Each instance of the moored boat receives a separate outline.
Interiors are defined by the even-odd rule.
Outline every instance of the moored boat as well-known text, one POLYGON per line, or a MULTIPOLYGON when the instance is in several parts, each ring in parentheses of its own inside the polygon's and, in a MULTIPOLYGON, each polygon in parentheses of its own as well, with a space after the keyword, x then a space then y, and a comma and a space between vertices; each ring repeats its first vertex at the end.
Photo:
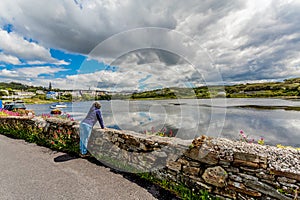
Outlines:
POLYGON ((59 102, 57 103, 55 103, 50 106, 51 109, 64 108, 68 107, 67 106, 65 103, 59 102))

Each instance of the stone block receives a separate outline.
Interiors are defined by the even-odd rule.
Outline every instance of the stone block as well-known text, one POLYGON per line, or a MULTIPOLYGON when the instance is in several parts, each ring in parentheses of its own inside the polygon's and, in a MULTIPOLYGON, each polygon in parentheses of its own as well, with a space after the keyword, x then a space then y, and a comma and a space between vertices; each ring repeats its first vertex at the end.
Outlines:
POLYGON ((259 163, 259 159, 257 155, 253 154, 246 153, 240 152, 235 152, 234 155, 234 160, 236 159, 246 161, 252 162, 259 163))
POLYGON ((133 138, 132 136, 126 140, 125 141, 126 144, 131 147, 136 147, 134 148, 139 147, 140 143, 139 142, 136 138, 133 138))
POLYGON ((140 143, 139 147, 141 150, 146 151, 150 150, 149 147, 148 149, 144 143, 140 143))
POLYGON ((217 167, 207 168, 203 174, 202 177, 205 181, 207 183, 213 185, 217 187, 222 187, 226 186, 226 179, 228 178, 228 174, 227 173, 222 167, 218 166, 217 167))
POLYGON ((187 165, 188 167, 188 161, 186 159, 180 158, 176 161, 182 164, 183 165, 187 165))
POLYGON ((182 167, 181 163, 177 162, 174 162, 170 161, 172 162, 167 162, 167 166, 166 167, 174 171, 179 172, 181 171, 181 165, 182 167))
POLYGON ((280 182, 291 183, 296 183, 297 181, 296 180, 284 177, 279 177, 276 179, 280 182))
POLYGON ((246 161, 254 163, 258 163, 267 164, 267 158, 265 157, 259 156, 255 154, 246 153, 240 152, 235 152, 234 155, 234 159, 246 161))
POLYGON ((194 148, 188 150, 183 154, 187 157, 195 160, 198 158, 199 153, 199 149, 194 147, 194 148))
POLYGON ((289 189, 295 190, 299 190, 299 186, 298 186, 294 184, 282 182, 278 182, 282 185, 285 186, 289 189))
POLYGON ((264 183, 258 181, 250 180, 246 180, 244 183, 246 186, 251 188, 263 194, 267 195, 276 199, 285 200, 291 200, 291 199, 280 193, 277 190, 270 186, 264 183))
POLYGON ((168 174, 169 178, 173 180, 174 181, 176 181, 177 172, 172 170, 167 170, 166 173, 168 174))
POLYGON ((201 147, 205 140, 206 142, 207 139, 211 139, 210 138, 204 135, 201 136, 193 140, 192 144, 196 147, 201 147))
POLYGON ((243 182, 243 180, 240 176, 231 174, 229 174, 229 179, 230 179, 237 182, 243 182))
POLYGON ((189 175, 191 175, 197 177, 199 176, 200 169, 195 167, 183 166, 183 173, 189 175))
POLYGON ((200 189, 204 189, 208 191, 208 192, 212 192, 212 187, 206 184, 199 181, 197 181, 196 184, 199 188, 200 189))
POLYGON ((239 176, 240 176, 245 180, 249 180, 258 181, 258 178, 247 174, 240 173, 239 176))
POLYGON ((256 174, 257 177, 261 179, 272 181, 275 181, 275 176, 271 174, 267 174, 264 172, 260 172, 256 174))
POLYGON ((262 195, 261 193, 254 190, 248 189, 244 184, 237 182, 229 181, 228 184, 228 189, 233 190, 237 192, 241 193, 254 197, 261 197, 262 195))
POLYGON ((240 171, 240 169, 236 167, 235 167, 230 166, 225 168, 226 170, 226 171, 234 173, 239 173, 240 171))
MULTIPOLYGON (((213 191, 215 195, 216 194, 220 195, 224 197, 229 197, 231 199, 236 199, 237 195, 237 192, 233 190, 230 190, 226 188, 217 188, 213 191)), ((227 200, 229 199, 226 198, 222 198, 227 200)))
POLYGON ((251 172, 249 173, 254 174, 262 172, 269 172, 266 170, 258 168, 257 170, 257 168, 253 168, 245 167, 241 166, 240 169, 246 173, 251 172))
POLYGON ((243 160, 235 159, 233 163, 233 166, 245 166, 255 168, 259 168, 259 164, 257 163, 252 162, 243 160))
POLYGON ((186 156, 194 160, 196 160, 206 164, 214 165, 218 163, 218 156, 214 153, 209 150, 208 150, 204 148, 199 148, 195 147, 193 148, 188 150, 183 154, 186 156))
POLYGON ((199 168, 201 164, 198 162, 189 161, 188 164, 188 166, 193 167, 198 167, 199 168))
POLYGON ((280 188, 280 184, 276 181, 267 180, 265 179, 261 179, 262 182, 266 183, 271 186, 274 186, 276 188, 280 188))
POLYGON ((222 165, 222 167, 229 167, 231 163, 231 161, 222 159, 219 160, 219 165, 222 165))
POLYGON ((300 174, 297 174, 289 172, 284 172, 272 169, 270 171, 271 175, 272 174, 288 178, 293 179, 299 181, 300 181, 300 174))

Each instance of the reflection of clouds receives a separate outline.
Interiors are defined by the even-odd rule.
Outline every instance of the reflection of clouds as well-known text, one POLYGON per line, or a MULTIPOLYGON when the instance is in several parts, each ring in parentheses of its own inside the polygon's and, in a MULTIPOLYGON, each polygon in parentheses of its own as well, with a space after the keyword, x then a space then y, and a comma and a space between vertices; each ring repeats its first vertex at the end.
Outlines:
MULTIPOLYGON (((147 111, 147 109, 150 109, 153 102, 142 102, 140 107, 144 111, 135 113, 134 114, 132 119, 123 113, 114 113, 114 118, 119 118, 118 122, 122 122, 121 125, 128 129, 141 132, 145 130, 151 130, 152 127, 157 127, 161 128, 164 126, 171 127, 174 129, 179 129, 177 136, 184 139, 191 139, 197 136, 204 134, 215 137, 223 137, 235 139, 239 139, 239 132, 242 128, 249 137, 249 138, 257 140, 261 137, 265 137, 266 143, 272 144, 276 144, 280 143, 286 145, 300 146, 300 136, 299 132, 300 128, 299 122, 300 116, 300 112, 279 110, 260 110, 248 109, 228 108, 226 112, 226 117, 225 124, 222 123, 223 111, 222 107, 215 110, 214 119, 211 119, 211 107, 199 106, 199 104, 211 105, 210 100, 201 100, 197 102, 194 100, 185 100, 184 105, 176 106, 169 103, 173 101, 161 101, 160 103, 164 108, 166 112, 166 115, 159 115, 161 114, 147 111), (221 131, 221 135, 219 135, 220 129, 221 131)), ((238 104, 246 104, 247 100, 244 101, 241 99, 235 102, 238 104)), ((282 100, 272 100, 273 104, 281 104, 282 100)), ((254 102, 256 100, 250 100, 258 105, 260 101, 254 102)), ((263 103, 267 103, 265 100, 263 103)))
POLYGON ((288 121, 290 122, 289 125, 291 128, 296 129, 300 129, 300 119, 296 119, 288 121))
POLYGON ((273 145, 278 144, 300 146, 300 133, 299 135, 300 126, 294 124, 299 123, 300 120, 295 120, 295 118, 300 119, 300 112, 294 112, 279 110, 268 111, 258 110, 233 109, 229 114, 227 111, 227 116, 223 131, 224 136, 232 138, 239 138, 239 130, 242 129, 250 138, 259 139, 260 137, 264 137, 266 142, 273 145))
POLYGON ((211 118, 211 108, 201 108, 198 106, 190 106, 196 104, 197 104, 197 100, 187 100, 191 104, 185 103, 187 102, 178 105, 178 100, 170 100, 166 101, 120 101, 112 103, 111 107, 112 111, 112 116, 105 117, 105 122, 111 124, 112 127, 115 123, 122 129, 126 129, 140 132, 149 131, 154 128, 156 131, 165 128, 169 129, 176 130, 178 137, 185 139, 192 139, 197 136, 201 134, 206 134, 207 129, 209 125, 211 118), (170 102, 176 103, 176 105, 171 105, 170 102))
MULTIPOLYGON (((226 113, 226 119, 224 124, 222 123, 223 117, 223 108, 216 107, 213 119, 211 117, 211 107, 201 105, 210 105, 222 106, 222 101, 216 99, 214 105, 211 99, 192 100, 190 99, 176 99, 172 100, 152 101, 123 101, 119 100, 107 101, 101 101, 103 118, 106 126, 114 127, 117 125, 123 129, 127 129, 139 132, 150 131, 153 126, 156 130, 165 126, 169 129, 178 130, 177 138, 190 139, 204 134, 215 137, 223 137, 235 139, 239 139, 239 132, 241 129, 251 138, 258 139, 263 136, 268 144, 279 144, 296 146, 300 146, 300 112, 296 111, 272 110, 262 110, 235 108, 227 108, 226 113), (151 106, 158 104, 165 109, 165 113, 155 112, 155 108, 151 110, 151 106)), ((92 103, 93 102, 77 102, 73 104, 73 109, 69 110, 71 105, 64 111, 71 114, 77 120, 82 120, 85 116, 92 103)), ((270 100, 254 99, 230 99, 229 105, 237 105, 249 103, 261 105, 260 103, 266 104, 270 100)), ((27 105, 28 109, 33 109, 37 115, 43 113, 49 113, 49 105, 27 105)), ((294 102, 272 99, 270 103, 283 105, 285 101, 286 105, 293 104, 299 104, 300 102, 294 102)), ((99 127, 98 122, 95 126, 99 127)))

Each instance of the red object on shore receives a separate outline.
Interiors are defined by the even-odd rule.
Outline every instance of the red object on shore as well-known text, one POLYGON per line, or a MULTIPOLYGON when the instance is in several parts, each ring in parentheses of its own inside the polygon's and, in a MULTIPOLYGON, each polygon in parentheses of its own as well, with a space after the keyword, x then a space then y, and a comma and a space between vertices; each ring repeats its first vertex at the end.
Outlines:
POLYGON ((54 110, 51 110, 50 114, 51 113, 52 114, 59 115, 63 112, 61 110, 57 109, 52 109, 54 110))

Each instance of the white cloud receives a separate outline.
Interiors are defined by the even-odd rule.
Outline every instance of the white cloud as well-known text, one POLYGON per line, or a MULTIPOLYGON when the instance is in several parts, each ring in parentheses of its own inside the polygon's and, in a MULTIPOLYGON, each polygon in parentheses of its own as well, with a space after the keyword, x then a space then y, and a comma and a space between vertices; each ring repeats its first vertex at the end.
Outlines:
POLYGON ((12 70, 2 69, 4 70, 0 70, 0 76, 9 77, 18 77, 18 73, 16 71, 12 70))
POLYGON ((39 75, 47 74, 48 75, 53 76, 55 73, 63 71, 67 71, 68 70, 60 67, 58 67, 54 68, 49 66, 39 66, 35 67, 28 67, 18 68, 11 70, 6 69, 0 70, 0 76, 7 77, 19 77, 19 79, 34 78, 38 78, 39 75))
POLYGON ((26 59, 31 60, 41 59, 45 59, 45 58, 50 61, 53 60, 48 50, 41 46, 35 43, 24 40, 25 39, 21 37, 15 33, 11 32, 11 34, 4 30, 0 30, 0 35, 1 39, 0 43, 0 47, 3 51, 15 56, 26 59))
MULTIPOLYGON (((159 50, 154 51, 150 49, 137 52, 131 52, 115 60, 112 64, 118 66, 118 71, 98 71, 94 73, 79 74, 70 76, 66 78, 74 84, 74 89, 86 89, 91 88, 106 89, 114 91, 145 90, 167 87, 188 87, 186 86, 205 84, 204 80, 201 73, 195 67, 183 60, 177 55, 167 52, 159 50)), ((89 68, 89 65, 82 64, 80 71, 84 71, 89 68)))
MULTIPOLYGON (((42 61, 38 61, 36 60, 34 61, 28 61, 27 64, 30 65, 38 65, 49 64, 49 62, 42 61)), ((69 65, 70 63, 71 62, 67 62, 63 60, 56 60, 53 62, 51 62, 51 64, 56 65, 69 65)))
POLYGON ((21 64, 20 60, 16 57, 11 55, 7 55, 2 53, 0 53, 0 62, 2 62, 15 65, 21 64))
MULTIPOLYGON (((271 1, 263 0, 238 0, 234 1, 224 0, 203 1, 189 0, 185 1, 177 0, 173 1, 163 0, 155 1, 129 0, 121 1, 117 0, 87 1, 80 0, 72 1, 62 0, 42 1, 2 0, 0 9, 1 17, 0 24, 12 23, 15 31, 9 34, 3 30, 0 34, 8 39, 0 42, 5 54, 21 58, 29 59, 27 63, 38 64, 44 62, 62 63, 67 64, 63 61, 54 61, 49 52, 48 48, 55 48, 71 52, 87 54, 99 43, 116 34, 136 28, 149 27, 159 27, 177 31, 191 38, 206 50, 214 63, 220 70, 225 81, 234 81, 287 78, 299 74, 300 28, 300 2, 296 0, 275 0, 271 1), (38 41, 38 44, 24 40, 23 36, 38 41)), ((190 81, 196 83, 199 79, 198 72, 209 71, 207 66, 196 70, 188 66, 183 57, 175 59, 167 54, 161 54, 158 50, 144 56, 137 51, 118 64, 121 64, 119 73, 108 72, 100 79, 109 86, 109 81, 113 82, 120 77, 128 77, 127 86, 136 89, 136 81, 144 78, 152 72, 152 76, 142 83, 146 84, 151 82, 164 84, 168 81, 173 84, 179 83, 175 76, 181 81, 190 81), (149 71, 148 64, 154 64, 153 68, 159 69, 163 72, 149 71), (181 74, 177 75, 173 69, 178 69, 181 74), (132 73, 137 70, 142 73, 132 73), (122 72, 128 75, 118 74, 122 72)), ((107 62, 111 62, 118 58, 113 56, 116 51, 144 45, 146 41, 150 46, 152 41, 179 49, 184 41, 158 34, 148 35, 140 34, 111 43, 107 51, 99 55, 101 59, 107 62)), ((186 56, 201 62, 202 51, 192 47, 189 52, 182 52, 178 56, 186 56)), ((81 75, 85 81, 94 80, 92 75, 81 75)), ((67 76, 69 82, 72 76, 67 76)), ((213 74, 209 74, 210 77, 214 78, 213 74)))
POLYGON ((15 70, 20 74, 21 77, 25 77, 36 78, 40 75, 45 74, 49 75, 53 75, 58 72, 65 71, 67 71, 67 69, 59 67, 54 68, 49 66, 42 66, 38 67, 29 67, 19 68, 15 70))
POLYGON ((12 32, 8 33, 7 31, 0 29, 0 48, 4 53, 5 51, 6 57, 2 61, 13 64, 20 64, 20 60, 18 59, 22 59, 30 63, 43 63, 43 64, 47 63, 58 64, 56 65, 68 64, 68 63, 62 60, 58 60, 52 57, 48 49, 34 42, 30 42, 26 40, 22 37, 16 33, 12 32))
POLYGON ((143 77, 137 72, 132 71, 127 73, 126 73, 106 71, 97 71, 99 72, 92 73, 73 75, 68 75, 66 78, 69 83, 72 83, 72 88, 75 89, 99 89, 118 90, 116 91, 125 90, 137 90, 138 88, 138 81, 143 77))

